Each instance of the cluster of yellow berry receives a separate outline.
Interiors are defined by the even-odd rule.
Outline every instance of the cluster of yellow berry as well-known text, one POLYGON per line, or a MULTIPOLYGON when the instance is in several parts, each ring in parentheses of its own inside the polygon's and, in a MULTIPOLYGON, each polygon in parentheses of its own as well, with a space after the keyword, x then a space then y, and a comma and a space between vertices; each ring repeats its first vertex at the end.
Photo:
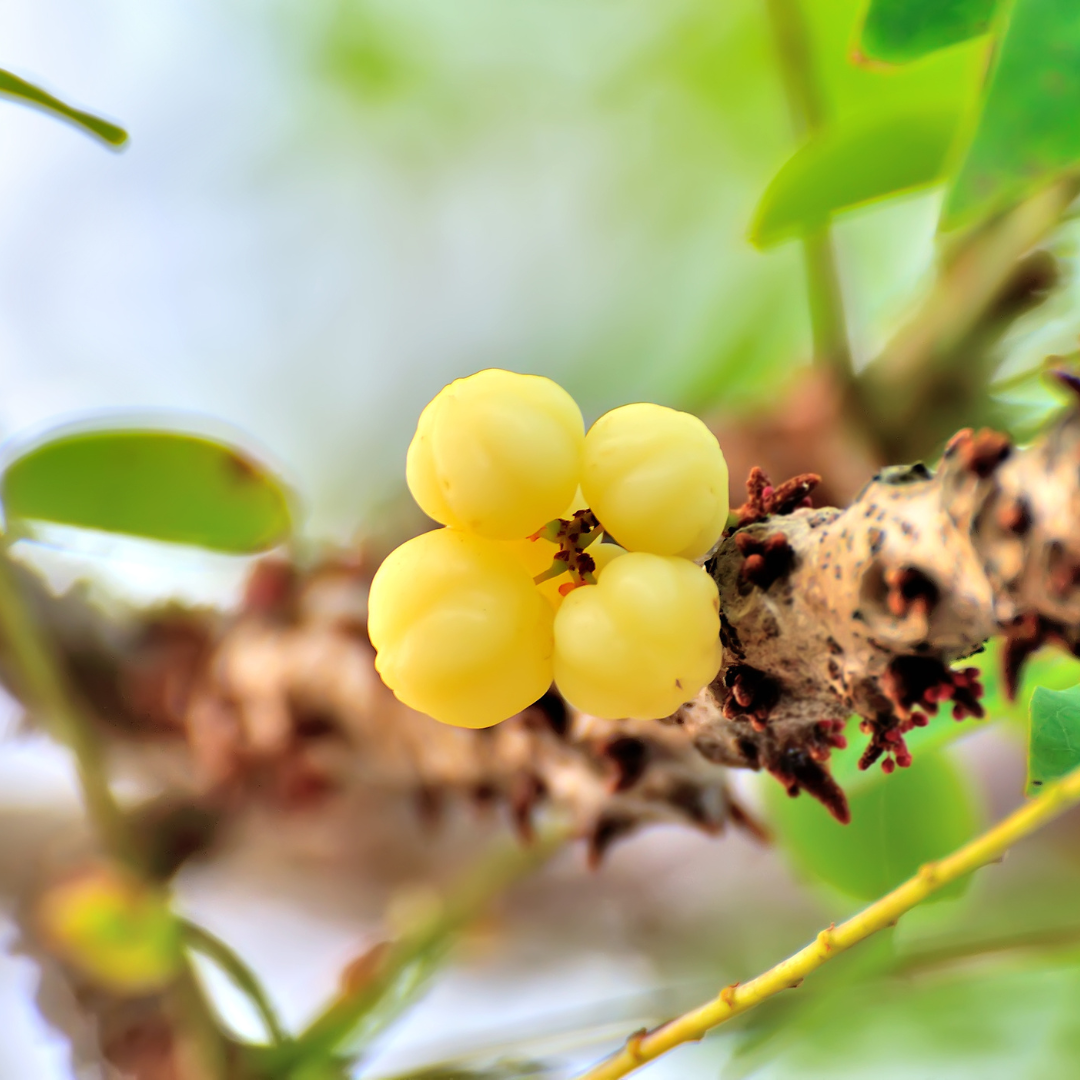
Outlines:
POLYGON ((369 599, 369 632, 381 678, 404 703, 443 722, 475 729, 503 721, 544 695, 553 681, 572 706, 601 718, 665 718, 712 680, 720 666, 719 601, 715 583, 698 563, 721 537, 728 515, 728 470, 719 446, 709 429, 693 415, 652 404, 633 404, 609 411, 585 433, 581 411, 566 391, 547 378, 489 369, 449 384, 430 402, 421 415, 407 458, 407 484, 422 510, 447 527, 422 534, 393 551, 374 576, 369 599))

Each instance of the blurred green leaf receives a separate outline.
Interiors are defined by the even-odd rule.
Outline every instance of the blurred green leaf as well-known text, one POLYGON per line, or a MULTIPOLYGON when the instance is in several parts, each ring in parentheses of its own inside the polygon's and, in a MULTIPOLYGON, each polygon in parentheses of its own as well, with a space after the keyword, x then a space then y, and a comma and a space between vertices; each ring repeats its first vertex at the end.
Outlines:
POLYGON ((540 1078, 554 1075, 555 1069, 540 1062, 516 1060, 502 1060, 489 1066, 471 1066, 466 1063, 449 1063, 432 1066, 416 1071, 395 1075, 387 1080, 522 1080, 526 1077, 540 1078))
POLYGON ((1018 964, 1013 956, 999 963, 982 963, 915 978, 886 978, 851 984, 830 1000, 831 1007, 799 1021, 797 1035, 784 1049, 782 1056, 768 1071, 769 1077, 797 1077, 801 1080, 861 1080, 877 1076, 967 1080, 977 1077, 1063 1078, 1075 1075, 1080 1036, 1080 973, 1073 956, 1018 964))
POLYGON ((118 147, 126 143, 129 135, 123 128, 67 104, 40 88, 8 71, 0 69, 0 93, 15 97, 52 113, 72 123, 109 144, 118 147))
POLYGON ((862 29, 861 48, 866 57, 891 63, 902 63, 917 59, 929 53, 986 33, 990 28, 997 0, 872 0, 862 29))
MULTIPOLYGON (((848 792, 852 818, 850 825, 839 825, 818 802, 807 797, 788 798, 779 784, 767 787, 771 823, 798 867, 808 874, 846 894, 868 900, 882 895, 916 872, 921 864, 951 852, 975 835, 979 820, 972 794, 956 766, 943 753, 923 750, 908 769, 899 769, 889 777, 877 771, 875 778, 848 792)), ((963 880, 949 887, 937 896, 956 896, 965 888, 963 880)))
POLYGON ((1026 794, 1035 795, 1041 786, 1064 775, 1080 764, 1080 685, 1060 691, 1038 686, 1031 700, 1026 794))
POLYGON ((758 206, 749 239, 761 248, 810 232, 826 224, 834 213, 902 192, 910 192, 934 183, 943 177, 948 154, 959 124, 959 111, 949 108, 924 108, 827 129, 804 144, 781 168, 767 188, 758 206))
POLYGON ((60 436, 30 450, 6 467, 0 486, 5 512, 10 517, 52 522, 237 553, 253 552, 271 547, 285 540, 291 525, 287 494, 276 479, 237 450, 205 438, 179 433, 140 431, 96 431, 60 436))
POLYGON ((1072 0, 1015 0, 971 145, 948 198, 942 224, 947 228, 1007 207, 1080 161, 1080 24, 1080 6, 1072 0))
POLYGON ((338 0, 326 33, 324 60, 326 72, 359 99, 370 102, 390 99, 415 84, 419 75, 401 32, 395 28, 385 11, 380 15, 377 6, 362 0, 338 0))
POLYGON ((897 115, 920 109, 956 110, 957 115, 964 114, 976 101, 984 81, 988 48, 987 39, 975 39, 951 49, 930 54, 918 62, 898 67, 852 63, 852 46, 858 39, 865 9, 865 0, 830 0, 826 4, 803 1, 803 9, 809 28, 825 105, 825 114, 830 124, 839 126, 879 116, 897 115))
MULTIPOLYGON (((1006 719, 1018 728, 1022 725, 1026 738, 1031 700, 1037 688, 1044 687, 1055 690, 1063 690, 1073 686, 1080 680, 1080 660, 1060 648, 1046 647, 1036 652, 1025 664, 1015 700, 1009 701, 1002 683, 1002 643, 999 638, 988 642, 983 652, 962 662, 980 669, 980 680, 984 686, 983 704, 989 720, 1006 719)), ((962 735, 972 721, 967 720, 954 726, 962 735)), ((922 731, 932 731, 936 724, 932 724, 922 731)), ((909 747, 913 743, 908 736, 909 747)))

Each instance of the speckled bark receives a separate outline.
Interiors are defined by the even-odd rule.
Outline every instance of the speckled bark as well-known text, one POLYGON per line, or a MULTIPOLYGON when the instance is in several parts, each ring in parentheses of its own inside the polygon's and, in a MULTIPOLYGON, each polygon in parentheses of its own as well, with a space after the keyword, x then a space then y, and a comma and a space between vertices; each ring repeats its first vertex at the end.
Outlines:
POLYGON ((983 715, 977 671, 950 666, 979 650, 988 637, 1005 636, 1005 686, 1013 692, 1022 660, 1043 642, 1056 641, 1076 652, 1080 629, 1080 413, 1070 412, 1033 446, 1018 451, 999 433, 963 431, 952 439, 936 474, 921 465, 884 470, 845 511, 774 505, 776 495, 759 473, 752 478, 740 525, 726 537, 708 565, 720 589, 725 659, 717 680, 674 718, 707 759, 728 766, 768 769, 793 793, 802 789, 822 800, 841 821, 848 818, 846 799, 827 771, 831 749, 846 745, 845 724, 854 715, 867 739, 860 765, 867 767, 880 759, 886 771, 911 764, 903 736, 943 708, 956 719, 983 715))
POLYGON ((167 878, 187 856, 206 847, 221 828, 253 811, 302 820, 309 831, 318 832, 320 820, 337 821, 349 805, 349 829, 387 833, 388 843, 400 850, 417 845, 416 823, 428 834, 460 805, 502 813, 525 840, 531 835, 533 813, 546 807, 573 821, 595 864, 612 842, 649 823, 682 823, 714 834, 730 823, 757 829, 728 792, 726 774, 701 756, 678 727, 634 720, 605 721, 572 712, 555 692, 494 728, 477 731, 441 725, 401 704, 379 680, 366 630, 366 604, 371 565, 361 560, 328 560, 304 572, 275 558, 257 566, 241 610, 232 614, 180 609, 104 614, 74 594, 51 598, 29 572, 20 575, 73 680, 102 725, 118 772, 151 780, 162 796, 138 813, 154 863, 167 878))

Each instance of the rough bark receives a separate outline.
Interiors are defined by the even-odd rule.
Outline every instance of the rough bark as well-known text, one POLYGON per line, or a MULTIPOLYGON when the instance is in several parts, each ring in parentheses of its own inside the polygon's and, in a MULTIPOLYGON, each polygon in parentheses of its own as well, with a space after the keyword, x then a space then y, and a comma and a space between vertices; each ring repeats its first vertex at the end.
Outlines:
POLYGON ((477 731, 442 726, 402 705, 379 681, 366 633, 366 597, 371 567, 362 561, 330 560, 304 572, 282 561, 269 560, 256 567, 242 611, 232 615, 173 608, 120 620, 99 618, 75 596, 49 599, 28 575, 27 584, 74 681, 109 737, 117 764, 152 777, 165 794, 139 814, 138 824, 151 861, 166 878, 188 855, 209 845, 216 829, 252 807, 307 814, 312 826, 322 808, 359 791, 376 822, 401 821, 395 810, 408 801, 420 822, 432 829, 456 802, 486 813, 500 808, 523 839, 530 837, 534 810, 546 806, 571 819, 596 862, 611 842, 651 822, 685 823, 711 833, 731 822, 757 829, 731 797, 724 772, 700 756, 680 729, 647 721, 605 721, 573 713, 555 692, 495 728, 477 731))
POLYGON ((1080 544, 1072 536, 1080 516, 1080 414, 1072 412, 1030 448, 1017 451, 998 433, 961 431, 951 442, 935 475, 922 465, 886 469, 843 511, 806 505, 817 478, 805 475, 773 489, 758 469, 751 474, 748 503, 708 564, 720 590, 725 663, 713 684, 667 722, 599 721, 573 712, 554 694, 494 729, 476 732, 440 726, 402 706, 377 680, 365 628, 369 565, 333 559, 305 572, 277 560, 259 566, 242 611, 232 616, 176 609, 133 616, 125 626, 95 617, 73 599, 37 599, 73 677, 119 746, 166 747, 167 783, 182 799, 183 812, 146 815, 163 875, 205 841, 213 822, 254 801, 285 808, 310 806, 351 785, 386 800, 408 799, 429 823, 453 800, 505 808, 520 834, 528 836, 534 807, 547 803, 572 816, 597 859, 611 840, 651 821, 682 821, 710 831, 747 817, 730 798, 721 766, 769 770, 793 793, 805 789, 846 821, 847 801, 827 768, 831 750, 846 744, 845 725, 854 714, 867 738, 862 766, 880 760, 886 771, 911 763, 903 736, 945 707, 956 719, 983 714, 975 669, 951 667, 997 633, 1006 636, 1006 684, 1013 688, 1023 657, 1048 640, 1075 649, 1080 639, 1080 544))
POLYGON ((797 497, 815 478, 807 476, 774 491, 760 472, 752 475, 739 523, 723 541, 709 564, 721 594, 724 665, 713 684, 674 718, 705 756, 723 766, 768 769, 794 794, 802 788, 826 804, 840 821, 848 820, 847 801, 826 766, 832 748, 845 745, 844 727, 853 714, 869 739, 859 764, 865 769, 880 759, 887 772, 912 762, 903 736, 945 707, 955 719, 983 715, 977 670, 949 666, 980 650, 987 638, 1004 635, 1005 688, 1013 694, 1022 661, 1043 642, 1056 642, 1075 652, 1080 642, 1080 485, 1080 413, 1069 411, 1036 445, 1017 451, 1005 436, 988 430, 959 432, 949 443, 936 474, 921 464, 881 471, 846 511, 795 506, 797 497))

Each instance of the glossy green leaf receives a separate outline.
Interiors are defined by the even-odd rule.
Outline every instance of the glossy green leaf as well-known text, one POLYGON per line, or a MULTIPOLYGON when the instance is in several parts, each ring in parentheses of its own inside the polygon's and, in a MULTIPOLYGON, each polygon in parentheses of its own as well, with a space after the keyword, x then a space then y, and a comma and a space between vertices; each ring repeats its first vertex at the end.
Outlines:
POLYGON ((1015 0, 970 147, 948 198, 943 223, 947 228, 1011 205, 1080 161, 1080 5, 1073 0, 1015 0))
POLYGON ((128 134, 123 128, 67 104, 45 91, 8 71, 0 69, 0 93, 22 100, 52 113, 72 123, 113 146, 121 146, 128 140, 128 134))
POLYGON ((941 180, 960 119, 957 109, 923 108, 829 129, 810 139, 784 164, 766 189, 756 212, 749 239, 760 248, 804 234, 826 224, 834 213, 899 193, 913 191, 941 180))
POLYGON ((5 513, 10 517, 51 522, 198 546, 223 552, 242 553, 266 549, 285 540, 291 526, 287 492, 265 469, 234 448, 201 437, 177 433, 145 431, 97 431, 62 435, 28 451, 9 464, 0 483, 5 513))
POLYGON ((1080 764, 1080 685, 1064 690, 1053 690, 1042 687, 1036 689, 1031 701, 1027 770, 1027 795, 1036 794, 1043 785, 1064 775, 1080 764))
POLYGON ((891 63, 903 63, 988 32, 994 15, 997 0, 872 0, 864 22, 861 38, 861 50, 866 57, 891 63))
MULTIPOLYGON (((916 754, 912 766, 887 776, 877 771, 875 780, 848 791, 852 818, 850 825, 839 825, 818 802, 804 795, 791 800, 778 784, 767 787, 771 821, 779 838, 801 871, 853 897, 869 900, 878 897, 915 873, 921 864, 945 855, 971 838, 977 830, 979 816, 967 784, 952 761, 941 752, 925 751, 916 754)), ((957 895, 964 887, 962 882, 949 887, 940 896, 957 895)))

